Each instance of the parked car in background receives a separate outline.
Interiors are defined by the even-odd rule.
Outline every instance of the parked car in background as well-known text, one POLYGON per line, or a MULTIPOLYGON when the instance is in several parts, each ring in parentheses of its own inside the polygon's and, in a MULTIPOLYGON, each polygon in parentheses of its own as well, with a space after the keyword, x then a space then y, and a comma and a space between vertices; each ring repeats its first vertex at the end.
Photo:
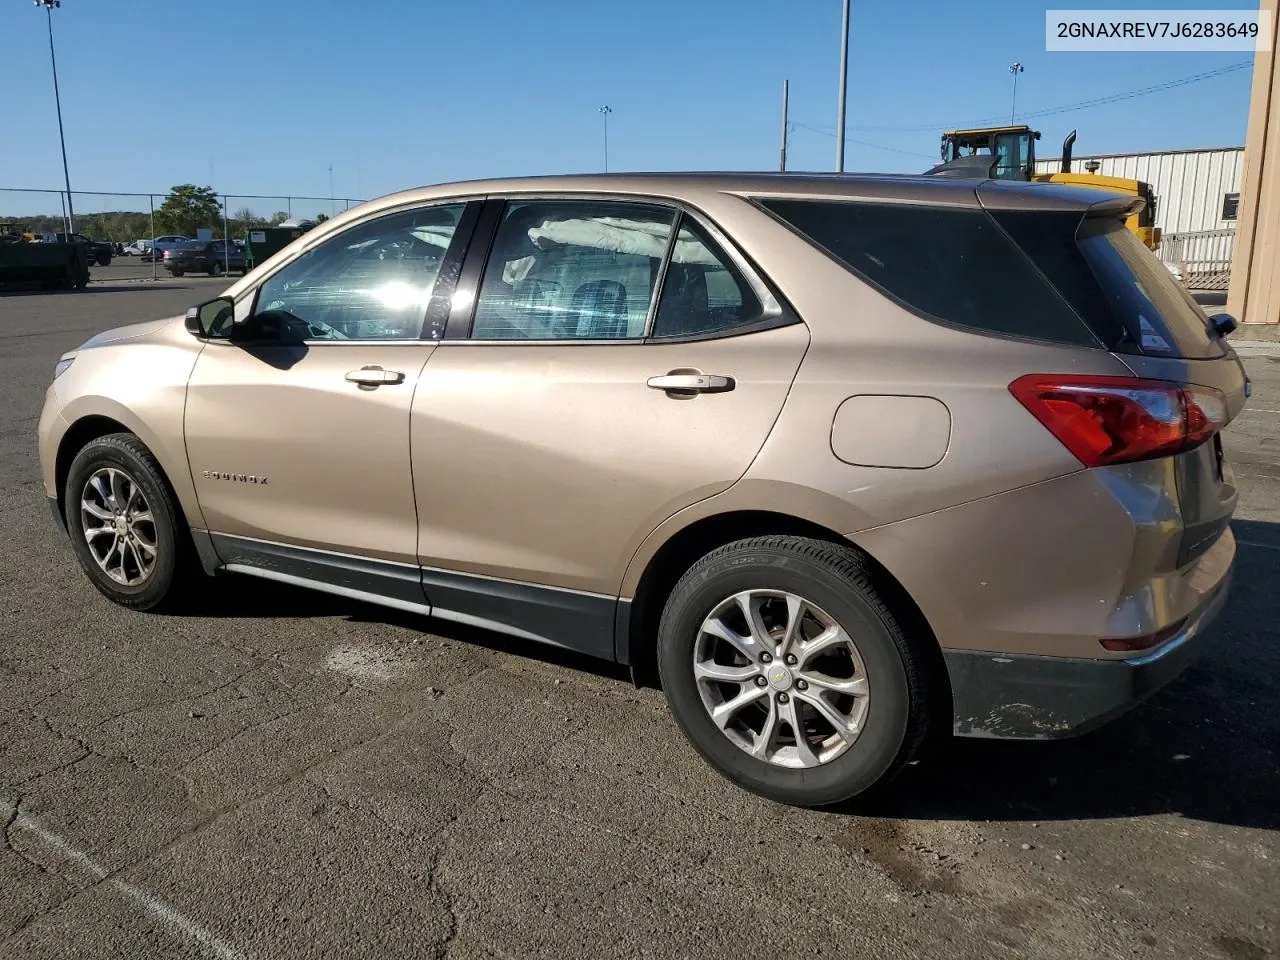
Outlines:
MULTIPOLYGON (((87 246, 87 259, 90 264, 96 264, 100 266, 108 266, 115 254, 115 246, 112 242, 93 240, 79 233, 72 233, 69 241, 87 246)), ((64 242, 68 241, 68 235, 63 232, 45 236, 44 242, 64 242)))
MULTIPOLYGON (((1245 406, 1248 384, 1224 314, 1209 318, 1125 224, 1135 198, 1076 186, 932 177, 709 174, 546 178, 433 186, 383 198, 308 233, 188 315, 104 332, 59 359, 38 428, 44 490, 89 580, 113 602, 138 610, 182 603, 184 578, 202 572, 258 576, 567 648, 657 674, 677 723, 706 761, 742 786, 782 802, 825 806, 861 793, 904 767, 936 733, 1037 740, 1075 735, 1102 724, 1171 680, 1215 641, 1209 625, 1225 604, 1237 546, 1229 524, 1238 493, 1219 433, 1245 406)), ((235 595, 230 577, 198 596, 235 595)))
POLYGON ((152 258, 160 259, 165 251, 194 241, 189 237, 174 235, 157 236, 153 241, 146 241, 150 246, 142 256, 143 260, 149 262, 152 258))
POLYGON ((150 249, 150 241, 137 240, 124 245, 122 252, 124 256, 144 256, 150 249))
POLYGON ((225 241, 221 240, 201 242, 197 240, 163 251, 163 266, 176 278, 186 274, 203 272, 213 276, 231 272, 246 273, 246 258, 243 242, 233 240, 229 252, 225 241))

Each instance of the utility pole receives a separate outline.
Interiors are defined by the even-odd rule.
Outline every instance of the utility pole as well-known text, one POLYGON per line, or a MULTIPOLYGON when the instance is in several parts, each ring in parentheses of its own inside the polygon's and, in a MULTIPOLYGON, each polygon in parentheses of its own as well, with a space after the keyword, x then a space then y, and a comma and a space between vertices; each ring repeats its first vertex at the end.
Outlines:
POLYGON ((1016 94, 1018 74, 1024 72, 1024 66, 1019 62, 1015 62, 1009 66, 1009 71, 1012 75, 1012 91, 1011 114, 1010 124, 1013 125, 1015 121, 1016 111, 1016 94))
POLYGON ((74 215, 61 111, 52 26, 51 9, 61 7, 61 0, 33 0, 35 6, 44 7, 46 11, 55 96, 55 102, 59 131, 67 204, 66 230, 68 237, 74 232, 74 215))
POLYGON ((333 166, 331 161, 328 166, 329 178, 329 189, 331 205, 331 216, 335 215, 336 211, 334 200, 333 166))
POLYGON ((779 172, 786 172, 787 145, 788 141, 788 112, 789 90, 789 80, 784 78, 782 92, 781 137, 779 172))
MULTIPOLYGON (((225 274, 229 273, 232 248, 232 239, 229 228, 229 218, 228 209, 229 197, 223 194, 223 217, 224 225, 223 250, 222 273, 225 274)), ((216 255, 216 244, 215 247, 215 270, 217 262, 216 255)))
POLYGON ((850 0, 844 0, 842 17, 838 101, 838 114, 836 130, 836 169, 838 173, 844 173, 844 162, 847 74, 849 21, 850 17, 850 0))
POLYGON ((604 125, 604 172, 608 173, 608 116, 613 112, 610 106, 604 105, 599 108, 599 112, 603 115, 604 125))

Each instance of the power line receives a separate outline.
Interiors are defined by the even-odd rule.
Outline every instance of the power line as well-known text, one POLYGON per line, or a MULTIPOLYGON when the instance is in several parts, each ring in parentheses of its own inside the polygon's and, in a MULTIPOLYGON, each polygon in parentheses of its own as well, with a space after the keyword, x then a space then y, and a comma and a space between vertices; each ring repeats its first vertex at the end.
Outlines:
MULTIPOLYGON (((931 155, 884 145, 846 136, 844 142, 879 150, 931 160, 935 158, 931 155)), ((793 128, 801 128, 828 137, 835 138, 835 133, 830 130, 806 123, 794 122, 789 126, 793 128)))
POLYGON ((1187 85, 1227 74, 1252 66, 1251 59, 1199 74, 1138 89, 1057 107, 1024 113, 1024 117, 1030 118, 1054 115, 1123 101, 1187 85))
MULTIPOLYGON (((1024 112, 1023 119, 1032 119, 1062 114, 1120 102, 1169 90, 1232 73, 1252 66, 1252 60, 1244 60, 1233 64, 1185 77, 1131 90, 1033 111, 1024 112)), ((960 123, 950 120, 938 123, 883 126, 860 126, 852 128, 865 132, 899 132, 938 131, 945 128, 974 127, 1003 121, 1004 115, 993 115, 960 123)), ((819 130, 828 135, 835 136, 828 131, 819 130)))

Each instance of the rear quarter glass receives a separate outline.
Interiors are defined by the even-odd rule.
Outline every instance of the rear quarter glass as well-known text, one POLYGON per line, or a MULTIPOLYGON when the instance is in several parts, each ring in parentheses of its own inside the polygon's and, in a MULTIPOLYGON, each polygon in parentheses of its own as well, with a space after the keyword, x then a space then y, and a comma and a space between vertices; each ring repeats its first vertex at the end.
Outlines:
POLYGON ((1204 313, 1163 264, 1119 220, 1109 217, 1086 218, 1080 212, 964 209, 787 198, 756 200, 759 204, 846 267, 910 309, 925 317, 978 331, 1171 359, 1210 359, 1225 356, 1225 345, 1211 330, 1204 313))
POLYGON ((763 197, 755 202, 841 264, 902 305, 925 318, 974 331, 1084 347, 1101 347, 1105 345, 999 225, 984 210, 922 205, 763 197))

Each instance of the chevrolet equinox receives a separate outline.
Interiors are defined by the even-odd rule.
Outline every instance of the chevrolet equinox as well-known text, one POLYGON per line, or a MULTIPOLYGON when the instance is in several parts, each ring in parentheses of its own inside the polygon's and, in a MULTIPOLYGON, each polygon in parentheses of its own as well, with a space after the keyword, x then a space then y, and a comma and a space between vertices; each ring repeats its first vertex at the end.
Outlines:
POLYGON ((44 488, 86 574, 109 599, 140 611, 177 602, 193 574, 246 574, 464 623, 654 671, 679 726, 706 761, 743 787, 788 803, 819 806, 857 795, 907 764, 932 730, 984 737, 1067 737, 1108 720, 1175 676, 1202 647, 1206 627, 1224 603, 1236 548, 1229 522, 1238 493, 1218 435, 1246 401, 1247 377, 1225 338, 1233 321, 1206 315, 1122 223, 1141 199, 1085 189, 941 177, 720 174, 592 176, 465 183, 407 191, 357 207, 312 230, 215 298, 178 317, 106 331, 59 359, 38 426, 44 488))

